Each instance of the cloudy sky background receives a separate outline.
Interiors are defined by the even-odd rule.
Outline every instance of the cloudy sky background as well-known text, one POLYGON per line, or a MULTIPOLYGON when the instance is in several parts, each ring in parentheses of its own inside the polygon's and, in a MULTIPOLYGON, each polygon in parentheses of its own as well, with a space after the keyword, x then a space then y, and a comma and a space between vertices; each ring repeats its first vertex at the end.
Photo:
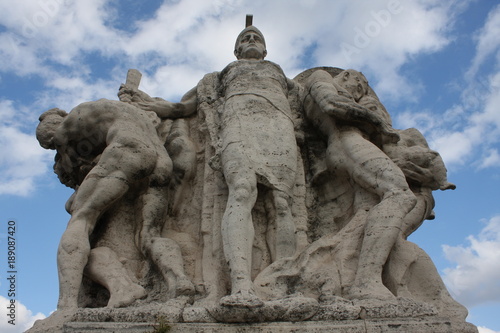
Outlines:
POLYGON ((52 170, 54 152, 41 149, 34 136, 39 114, 50 108, 58 107, 69 111, 81 102, 103 98, 113 99, 129 68, 138 68, 143 74, 141 90, 175 102, 207 73, 220 70, 233 60, 234 39, 244 26, 245 14, 254 14, 254 23, 266 36, 268 59, 281 65, 288 77, 292 78, 305 69, 317 66, 332 66, 362 70, 393 118, 395 128, 416 127, 425 135, 431 147, 440 152, 448 168, 450 181, 458 185, 457 191, 435 192, 437 220, 427 222, 410 238, 430 254, 450 291, 470 312, 467 320, 479 326, 482 333, 500 332, 500 144, 500 6, 495 0, 372 0, 368 1, 290 0, 182 0, 178 1, 88 0, 0 0, 0 331, 5 332, 22 332, 37 319, 48 315, 56 308, 57 290, 56 248, 69 218, 63 206, 71 191, 59 183, 52 170), (17 223, 18 321, 15 327, 8 325, 2 311, 7 307, 6 250, 7 222, 12 219, 17 223))

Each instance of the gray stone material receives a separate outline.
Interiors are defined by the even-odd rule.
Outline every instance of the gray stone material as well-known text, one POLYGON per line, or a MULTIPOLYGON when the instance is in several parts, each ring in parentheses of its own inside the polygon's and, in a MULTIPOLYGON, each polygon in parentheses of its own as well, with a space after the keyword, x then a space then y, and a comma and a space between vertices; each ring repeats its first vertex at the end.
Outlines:
MULTIPOLYGON (((294 323, 288 322, 270 323, 248 324, 222 324, 204 323, 200 324, 172 323, 170 333, 176 333, 288 333, 292 332, 301 333, 328 333, 332 332, 345 333, 421 333, 425 332, 440 333, 472 333, 478 330, 472 325, 468 323, 455 324, 439 318, 432 320, 412 319, 390 320, 357 320, 335 321, 317 321, 294 323)), ((153 332, 153 323, 72 323, 65 324, 64 333, 85 333, 89 332, 96 333, 103 332, 110 333, 138 333, 153 332)))
POLYGON ((57 253, 60 289, 57 311, 44 321, 38 321, 29 332, 146 332, 159 317, 170 321, 174 332, 435 332, 478 332, 474 326, 466 323, 467 310, 452 299, 427 253, 406 238, 435 214, 432 191, 456 189, 448 180, 445 166, 439 154, 431 149, 418 129, 393 129, 390 115, 361 72, 330 67, 310 68, 291 80, 278 65, 265 59, 267 52, 263 33, 251 24, 238 35, 234 53, 237 59, 219 72, 208 73, 177 103, 151 96, 139 89, 141 72, 130 69, 125 83, 119 87, 119 101, 101 100, 82 103, 68 113, 56 108, 42 113, 36 136, 43 148, 56 150, 54 170, 63 184, 76 190, 65 205, 71 216, 57 253))

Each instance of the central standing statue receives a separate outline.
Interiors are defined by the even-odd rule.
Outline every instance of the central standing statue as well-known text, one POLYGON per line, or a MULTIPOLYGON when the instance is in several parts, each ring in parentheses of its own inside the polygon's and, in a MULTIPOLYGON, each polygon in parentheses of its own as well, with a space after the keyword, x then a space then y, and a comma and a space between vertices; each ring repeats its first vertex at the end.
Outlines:
POLYGON ((221 141, 220 158, 222 169, 229 191, 229 197, 222 223, 224 253, 229 263, 232 287, 232 295, 222 298, 221 303, 225 305, 250 303, 256 305, 262 304, 254 295, 253 284, 250 278, 251 258, 254 235, 254 230, 251 213, 257 198, 257 184, 265 185, 270 191, 275 210, 276 236, 275 244, 271 244, 271 252, 274 260, 292 256, 296 250, 295 229, 290 207, 293 188, 296 176, 297 150, 291 111, 287 98, 289 82, 279 66, 271 62, 263 60, 266 55, 265 41, 261 32, 253 26, 248 26, 238 37, 235 48, 235 54, 238 60, 228 65, 222 72, 220 77, 224 106, 220 115, 222 127, 220 134, 221 141))
MULTIPOLYGON (((224 254, 229 265, 231 281, 231 295, 221 298, 221 305, 250 306, 262 306, 262 302, 255 294, 253 283, 251 279, 252 249, 254 241, 254 227, 252 219, 252 210, 256 202, 258 193, 258 184, 263 185, 274 206, 275 230, 273 241, 268 240, 270 250, 273 261, 294 255, 296 250, 296 230, 291 211, 292 195, 296 179, 297 161, 297 146, 288 95, 295 83, 287 78, 279 65, 264 59, 267 54, 264 36, 255 26, 249 25, 237 37, 234 53, 238 60, 229 64, 218 76, 218 85, 212 88, 219 93, 215 98, 219 103, 216 136, 216 154, 212 159, 212 166, 222 171, 229 192, 227 204, 222 221, 222 238, 224 254)), ((198 95, 189 93, 182 99, 187 107, 182 109, 173 109, 173 104, 163 100, 155 100, 137 96, 141 94, 137 91, 129 90, 125 86, 120 95, 135 101, 143 100, 138 105, 143 108, 167 117, 179 117, 192 115, 198 105, 198 95)))

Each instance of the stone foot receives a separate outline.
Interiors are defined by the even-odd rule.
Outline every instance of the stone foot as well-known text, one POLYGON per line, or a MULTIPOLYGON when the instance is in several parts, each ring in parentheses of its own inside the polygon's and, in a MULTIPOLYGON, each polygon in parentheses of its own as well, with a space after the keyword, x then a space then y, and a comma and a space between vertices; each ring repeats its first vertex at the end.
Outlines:
POLYGON ((264 305, 263 301, 258 298, 253 292, 249 291, 239 291, 235 293, 221 298, 220 305, 224 306, 241 307, 252 308, 261 307, 264 305))
POLYGON ((178 278, 176 284, 176 297, 181 296, 191 296, 195 294, 195 288, 193 284, 189 279, 185 278, 178 278))
POLYGON ((137 284, 133 284, 116 292, 112 293, 107 305, 107 307, 112 308, 116 308, 123 307, 127 306, 131 304, 136 300, 144 298, 147 294, 146 290, 141 286, 137 284))
POLYGON ((360 284, 360 286, 353 286, 349 289, 348 294, 348 298, 353 299, 363 300, 368 299, 375 299, 383 301, 392 301, 396 300, 396 296, 390 292, 383 284, 373 283, 360 284))

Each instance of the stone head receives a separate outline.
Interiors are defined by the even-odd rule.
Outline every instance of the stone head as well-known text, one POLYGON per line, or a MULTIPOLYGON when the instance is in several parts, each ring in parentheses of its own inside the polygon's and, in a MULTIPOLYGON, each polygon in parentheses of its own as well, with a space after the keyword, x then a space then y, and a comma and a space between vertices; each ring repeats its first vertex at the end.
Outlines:
POLYGON ((243 30, 238 36, 236 40, 234 53, 237 59, 255 59, 260 60, 264 59, 267 54, 266 45, 264 37, 260 30, 254 26, 250 25, 243 30))
POLYGON ((368 82, 366 78, 362 73, 352 69, 348 69, 343 71, 337 75, 334 79, 338 84, 349 92, 352 96, 357 103, 363 96, 365 96, 368 92, 368 82))
POLYGON ((376 111, 380 109, 383 109, 383 106, 378 99, 374 97, 369 95, 364 95, 358 102, 359 104, 368 109, 372 111, 376 111))
POLYGON ((39 118, 40 123, 37 127, 36 132, 36 137, 42 147, 46 149, 50 149, 54 150, 55 146, 53 141, 55 133, 58 128, 67 115, 65 111, 57 108, 53 108, 43 113, 39 118))
POLYGON ((376 113, 383 118, 388 125, 392 126, 392 122, 391 118, 389 114, 384 106, 377 97, 366 94, 358 101, 359 104, 367 109, 376 113))

